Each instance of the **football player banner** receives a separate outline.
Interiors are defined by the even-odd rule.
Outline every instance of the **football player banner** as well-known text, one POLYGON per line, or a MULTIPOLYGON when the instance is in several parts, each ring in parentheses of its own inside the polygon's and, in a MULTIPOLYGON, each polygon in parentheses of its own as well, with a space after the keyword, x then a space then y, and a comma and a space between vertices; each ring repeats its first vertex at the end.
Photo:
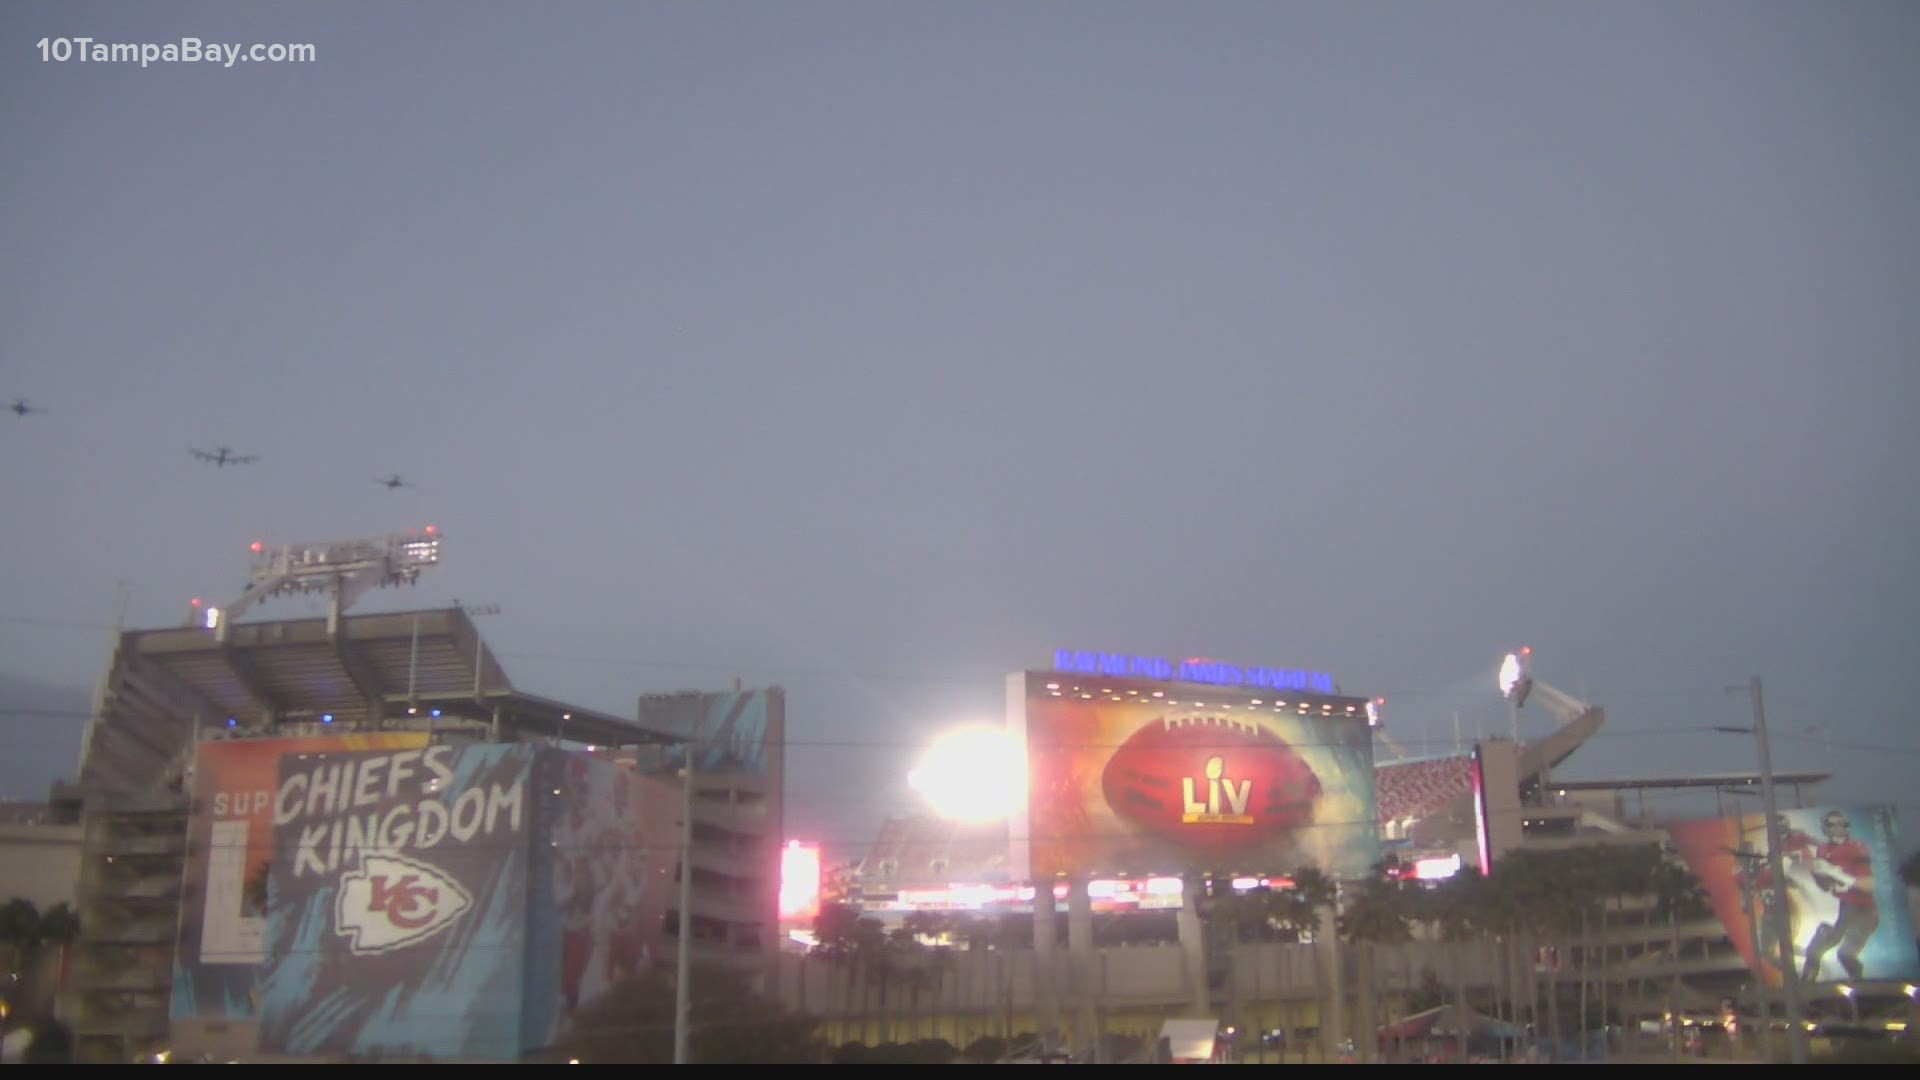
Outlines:
POLYGON ((1027 748, 1028 798, 1024 816, 1012 825, 1016 868, 1025 837, 1032 878, 1101 873, 1179 873, 1192 870, 1281 875, 1308 864, 1342 879, 1366 876, 1380 857, 1371 732, 1362 700, 1287 693, 1281 697, 1215 687, 1141 680, 1100 679, 1079 693, 1058 673, 1016 673, 1009 681, 1011 732, 1027 748))
POLYGON ((363 1057, 381 1054, 445 1058, 512 1060, 523 1050, 523 1001, 530 832, 536 811, 534 768, 539 748, 493 744, 284 758, 274 802, 275 846, 270 895, 269 963, 262 995, 260 1048, 274 1053, 363 1057))
POLYGON ((614 986, 643 972, 659 961, 665 911, 673 892, 679 842, 680 788, 659 778, 642 776, 584 753, 542 756, 541 792, 554 791, 553 814, 543 816, 543 833, 535 836, 528 905, 527 1046, 543 1046, 565 1031, 576 1013, 614 986))
POLYGON ((1774 910, 1785 902, 1795 973, 1804 982, 1920 979, 1920 957, 1906 891, 1894 858, 1896 835, 1892 809, 1885 806, 1845 805, 1781 811, 1783 882, 1775 882, 1769 866, 1765 815, 1758 814, 1690 821, 1671 825, 1668 831, 1742 957, 1771 986, 1781 985, 1780 955, 1774 910))

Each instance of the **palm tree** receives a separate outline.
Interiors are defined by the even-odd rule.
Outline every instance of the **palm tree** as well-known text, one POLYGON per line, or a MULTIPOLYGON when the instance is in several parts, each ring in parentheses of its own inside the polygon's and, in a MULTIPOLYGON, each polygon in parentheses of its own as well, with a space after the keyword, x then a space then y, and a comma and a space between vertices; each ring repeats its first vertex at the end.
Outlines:
POLYGON ((1338 883, 1318 868, 1310 865, 1297 868, 1290 876, 1294 887, 1285 893, 1278 919, 1296 930, 1311 930, 1317 949, 1324 949, 1327 958, 1325 982, 1322 993, 1322 1019, 1321 1026, 1323 1049, 1329 1054, 1334 1053, 1343 1039, 1346 1026, 1343 970, 1335 914, 1339 898, 1338 883))
MULTIPOLYGON (((1581 1054, 1585 1056, 1585 1033, 1592 1022, 1589 995, 1593 927, 1598 924, 1603 945, 1608 931, 1608 915, 1622 897, 1654 897, 1656 913, 1676 926, 1681 919, 1698 918, 1707 910, 1696 881, 1686 869, 1667 859, 1656 846, 1605 844, 1551 851, 1525 850, 1507 853, 1487 880, 1477 919, 1485 926, 1505 920, 1510 934, 1525 934, 1535 946, 1547 945, 1557 959, 1572 956, 1571 942, 1580 941, 1578 1019, 1581 1054)), ((1555 963, 1547 982, 1546 1029, 1556 1047, 1562 1043, 1558 993, 1562 963, 1555 963)), ((1604 958, 1600 965, 1600 1024, 1607 1023, 1608 966, 1604 958)), ((1538 1016, 1538 1006, 1529 1003, 1528 1013, 1538 1016)), ((1537 1000, 1537 987, 1528 994, 1530 1002, 1537 1000)))
POLYGON ((854 924, 852 936, 852 949, 854 966, 862 984, 861 1043, 867 1042, 877 983, 879 1003, 879 1042, 891 1042, 891 1023, 886 996, 892 972, 888 933, 883 924, 873 918, 863 918, 854 924))
POLYGON ((1430 936, 1449 945, 1449 970, 1454 1010, 1453 1029, 1460 1033, 1463 1051, 1472 1018, 1466 987, 1464 944, 1475 939, 1484 939, 1474 917, 1485 880, 1476 873, 1463 873, 1444 880, 1434 886, 1419 889, 1410 896, 1413 919, 1428 924, 1430 936))
POLYGON ((1013 1022, 1014 978, 1015 971, 1014 950, 1031 948, 1034 937, 1035 916, 1027 912, 1002 913, 995 918, 992 930, 992 942, 999 955, 1002 978, 1000 985, 1002 996, 1003 1038, 1010 1040, 1014 1037, 1013 1022))
POLYGON ((1399 945, 1412 939, 1408 921, 1412 906, 1404 890, 1405 882, 1394 873, 1395 868, 1383 862, 1375 866, 1373 874, 1357 882, 1346 893, 1343 909, 1337 918, 1338 932, 1355 951, 1359 979, 1362 1061, 1373 1061, 1378 1044, 1372 1033, 1377 1029, 1376 947, 1380 945, 1399 945))
MULTIPOLYGON (((737 972, 703 966, 693 972, 690 1007, 695 1024, 691 1039, 692 1060, 705 1064, 782 1063, 819 1063, 825 1055, 816 1020, 763 996, 737 972)), ((591 1063, 667 1064, 673 1060, 676 995, 666 970, 653 969, 614 985, 604 996, 581 1010, 572 1029, 558 1043, 537 1053, 537 1059, 556 1062, 576 1058, 591 1063)))
POLYGON ((1198 900, 1198 907, 1209 957, 1208 968, 1214 969, 1213 957, 1223 958, 1229 997, 1228 1021, 1243 1028, 1251 1028, 1241 995, 1242 981, 1239 966, 1244 957, 1256 955, 1240 947, 1243 943, 1274 940, 1277 931, 1302 926, 1299 898, 1291 891, 1261 886, 1242 892, 1216 879, 1212 884, 1221 891, 1207 893, 1198 900))
POLYGON ((78 934, 80 926, 77 914, 68 903, 63 901, 41 913, 37 933, 40 943, 66 945, 74 941, 78 934))
MULTIPOLYGON (((992 924, 971 912, 956 912, 949 916, 949 932, 956 944, 965 954, 955 992, 957 1001, 956 1016, 969 1016, 976 999, 991 1001, 990 995, 975 992, 970 983, 985 991, 987 984, 984 963, 992 938, 992 924)), ((958 1031, 960 1044, 964 1046, 970 1042, 969 1029, 958 1031)))
POLYGON ((43 919, 32 901, 15 897, 0 906, 0 945, 8 950, 7 958, 10 970, 17 970, 24 964, 26 956, 39 944, 43 919))
POLYGON ((866 966, 874 954, 876 941, 884 943, 885 929, 877 920, 862 917, 857 910, 843 903, 830 902, 823 904, 815 920, 815 944, 810 954, 826 960, 842 974, 844 988, 840 1027, 845 1035, 849 1018, 856 1014, 854 1002, 856 984, 860 985, 863 995, 858 1011, 859 1023, 857 1041, 865 1041, 869 1014, 866 995, 870 990, 870 973, 866 966))
POLYGON ((1462 915, 1467 926, 1480 937, 1485 953, 1501 957, 1499 974, 1492 981, 1493 1015, 1500 1016, 1501 986, 1505 984, 1508 1021, 1517 1029, 1522 1025, 1518 983, 1514 976, 1514 957, 1524 898, 1520 892, 1521 877, 1510 873, 1467 878, 1462 899, 1466 908, 1462 915))
POLYGON ((1660 849, 1652 844, 1627 847, 1609 846, 1599 861, 1599 887, 1602 901, 1599 913, 1599 934, 1601 945, 1599 1020, 1607 1036, 1607 1053, 1611 1048, 1610 1026, 1612 1013, 1609 1002, 1613 978, 1608 941, 1610 914, 1622 906, 1626 899, 1651 895, 1667 861, 1660 849))
POLYGON ((1556 1048, 1562 1045, 1562 1016, 1558 992, 1565 958, 1573 955, 1572 942, 1580 941, 1578 1018, 1583 1057, 1588 1020, 1588 947, 1593 924, 1604 921, 1609 896, 1644 893, 1658 858, 1654 848, 1623 848, 1617 845, 1590 845, 1556 851, 1522 851, 1509 854, 1492 875, 1499 887, 1509 890, 1516 905, 1516 922, 1538 944, 1546 944, 1553 959, 1547 983, 1547 1032, 1556 1048))
POLYGON ((1196 903, 1204 938, 1209 987, 1212 973, 1217 969, 1216 959, 1225 961, 1228 996, 1228 1018, 1231 1023, 1244 1026, 1245 1020, 1237 962, 1242 953, 1241 943, 1254 935, 1255 928, 1263 922, 1265 898, 1237 892, 1228 884, 1196 877, 1190 880, 1182 901, 1196 903), (1226 886, 1218 893, 1206 888, 1210 884, 1216 888, 1226 886))
POLYGON ((934 911, 911 911, 890 935, 888 954, 893 970, 899 974, 909 994, 908 1040, 919 1038, 920 999, 923 992, 932 988, 936 997, 945 977, 944 955, 939 951, 930 949, 921 942, 922 937, 937 940, 949 934, 951 920, 946 913, 934 911))

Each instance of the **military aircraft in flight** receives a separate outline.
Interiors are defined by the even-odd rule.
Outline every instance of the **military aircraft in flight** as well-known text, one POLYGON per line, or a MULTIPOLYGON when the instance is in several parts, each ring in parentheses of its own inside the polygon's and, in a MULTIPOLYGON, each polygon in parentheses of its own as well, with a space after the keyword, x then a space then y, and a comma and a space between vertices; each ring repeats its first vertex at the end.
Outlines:
POLYGON ((250 454, 239 454, 224 446, 218 446, 212 452, 190 447, 190 452, 196 459, 211 463, 217 467, 249 464, 257 460, 257 456, 250 454))

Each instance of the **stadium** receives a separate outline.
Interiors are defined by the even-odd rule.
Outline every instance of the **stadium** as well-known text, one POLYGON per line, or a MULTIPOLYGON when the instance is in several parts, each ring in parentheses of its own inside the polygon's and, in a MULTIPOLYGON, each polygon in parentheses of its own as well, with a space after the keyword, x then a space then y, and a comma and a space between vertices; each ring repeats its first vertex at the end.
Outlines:
POLYGON ((1386 733, 1382 698, 1345 694, 1326 673, 1081 652, 1005 678, 1005 725, 971 745, 1008 758, 942 770, 1007 805, 892 818, 852 861, 784 833, 785 695, 779 688, 638 695, 631 720, 520 689, 488 648, 469 608, 351 614, 368 589, 409 584, 439 563, 442 537, 426 531, 257 551, 246 592, 223 607, 195 602, 184 625, 120 632, 82 748, 76 905, 82 918, 59 1013, 74 1029, 74 1060, 544 1060, 609 988, 678 957, 734 969, 782 1005, 815 1018, 830 1044, 1030 1045, 1051 1060, 1132 1061, 1176 1031, 1182 1060, 1328 1060, 1427 1053, 1509 1056, 1547 1041, 1558 1058, 1629 1052, 1711 1027, 1737 1053, 1796 968, 1807 1031, 1902 1032, 1919 973, 1908 899, 1892 868, 1893 822, 1884 808, 1805 804, 1826 775, 1806 772, 1570 781, 1556 776, 1605 725, 1605 711, 1535 678, 1525 649, 1507 659, 1496 692, 1552 718, 1539 737, 1482 739, 1445 755, 1407 756, 1386 733), (1383 888, 1418 897, 1564 851, 1645 853, 1687 880, 1680 899, 1618 888, 1580 929, 1394 916, 1403 932, 1358 929, 1383 888), (1739 813, 1675 821, 1644 810, 1649 791, 1747 792, 1777 787, 1782 870, 1764 873, 1765 816, 1739 813), (324 618, 240 620, 260 602, 306 592, 326 598, 324 618))
MULTIPOLYGON (((1379 700, 1315 692, 1313 678, 1282 680, 1235 668, 1205 683, 1141 676, 1222 668, 1061 653, 1053 668, 1010 676, 1007 732, 1026 754, 1027 800, 1007 821, 983 823, 921 813, 887 820, 871 848, 828 876, 827 895, 921 946, 864 971, 790 915, 781 984, 787 999, 837 1020, 836 1039, 871 1043, 1034 1039, 1076 1060, 1133 1060, 1177 1019, 1216 1023, 1209 1059, 1308 1061, 1407 1055, 1407 1041, 1462 1055, 1473 1042, 1488 1057, 1534 1051, 1571 1059, 1712 1045, 1728 1055, 1762 1053, 1750 1040, 1784 1025, 1767 905, 1774 896, 1753 864, 1766 849, 1764 817, 1739 812, 1768 779, 1779 790, 1782 826, 1808 850, 1829 822, 1845 818, 1871 849, 1848 896, 1870 890, 1881 915, 1869 947, 1850 960, 1824 954, 1820 902, 1795 900, 1789 934, 1805 1028, 1813 1037, 1904 1032, 1918 974, 1907 893, 1893 870, 1892 816, 1884 808, 1807 806, 1825 773, 1732 774, 1570 781, 1555 777, 1606 724, 1605 711, 1535 678, 1525 649, 1504 664, 1496 692, 1551 716, 1551 729, 1535 739, 1485 738, 1454 753, 1416 757, 1398 751, 1379 723, 1379 700), (1604 916, 1575 935, 1523 928, 1464 936, 1417 924, 1391 944, 1348 939, 1330 905, 1313 919, 1280 919, 1252 935, 1220 914, 1294 887, 1296 870, 1319 871, 1357 894, 1381 875, 1416 890, 1565 852, 1639 852, 1685 882, 1678 900, 1631 893, 1607 898, 1604 916), (1650 793, 1711 791, 1715 817, 1673 820, 1645 809, 1650 793), (1560 1023, 1548 1002, 1576 999, 1590 1021, 1560 1023), (1042 882, 1051 882, 1053 921, 1033 917, 1042 882)), ((1339 901, 1341 921, 1359 910, 1339 901)))
POLYGON ((409 584, 439 563, 442 537, 432 530, 256 552, 248 589, 228 606, 193 605, 187 625, 119 633, 83 745, 77 897, 80 925, 60 1012, 73 1031, 75 1061, 521 1060, 566 1036, 575 1013, 619 981, 675 955, 683 927, 696 961, 759 973, 775 948, 776 864, 781 831, 784 695, 779 689, 646 696, 631 720, 524 691, 511 681, 464 608, 351 615, 348 608, 371 588, 409 584), (327 598, 324 618, 238 621, 257 602, 307 591, 327 598))

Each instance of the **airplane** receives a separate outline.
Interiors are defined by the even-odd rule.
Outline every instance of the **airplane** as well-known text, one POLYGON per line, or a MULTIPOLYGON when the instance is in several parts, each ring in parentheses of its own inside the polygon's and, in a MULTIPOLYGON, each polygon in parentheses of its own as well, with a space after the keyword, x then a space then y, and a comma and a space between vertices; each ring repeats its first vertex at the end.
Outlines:
POLYGON ((197 459, 212 463, 217 467, 223 467, 227 465, 241 465, 251 463, 258 459, 256 455, 241 455, 224 446, 218 446, 211 452, 190 447, 190 453, 197 459))
POLYGON ((405 481, 401 475, 396 473, 383 478, 375 478, 375 483, 391 489, 417 486, 409 482, 405 481))
POLYGON ((45 411, 31 405, 25 398, 14 399, 14 401, 7 407, 18 416, 24 417, 30 413, 40 413, 45 411))

